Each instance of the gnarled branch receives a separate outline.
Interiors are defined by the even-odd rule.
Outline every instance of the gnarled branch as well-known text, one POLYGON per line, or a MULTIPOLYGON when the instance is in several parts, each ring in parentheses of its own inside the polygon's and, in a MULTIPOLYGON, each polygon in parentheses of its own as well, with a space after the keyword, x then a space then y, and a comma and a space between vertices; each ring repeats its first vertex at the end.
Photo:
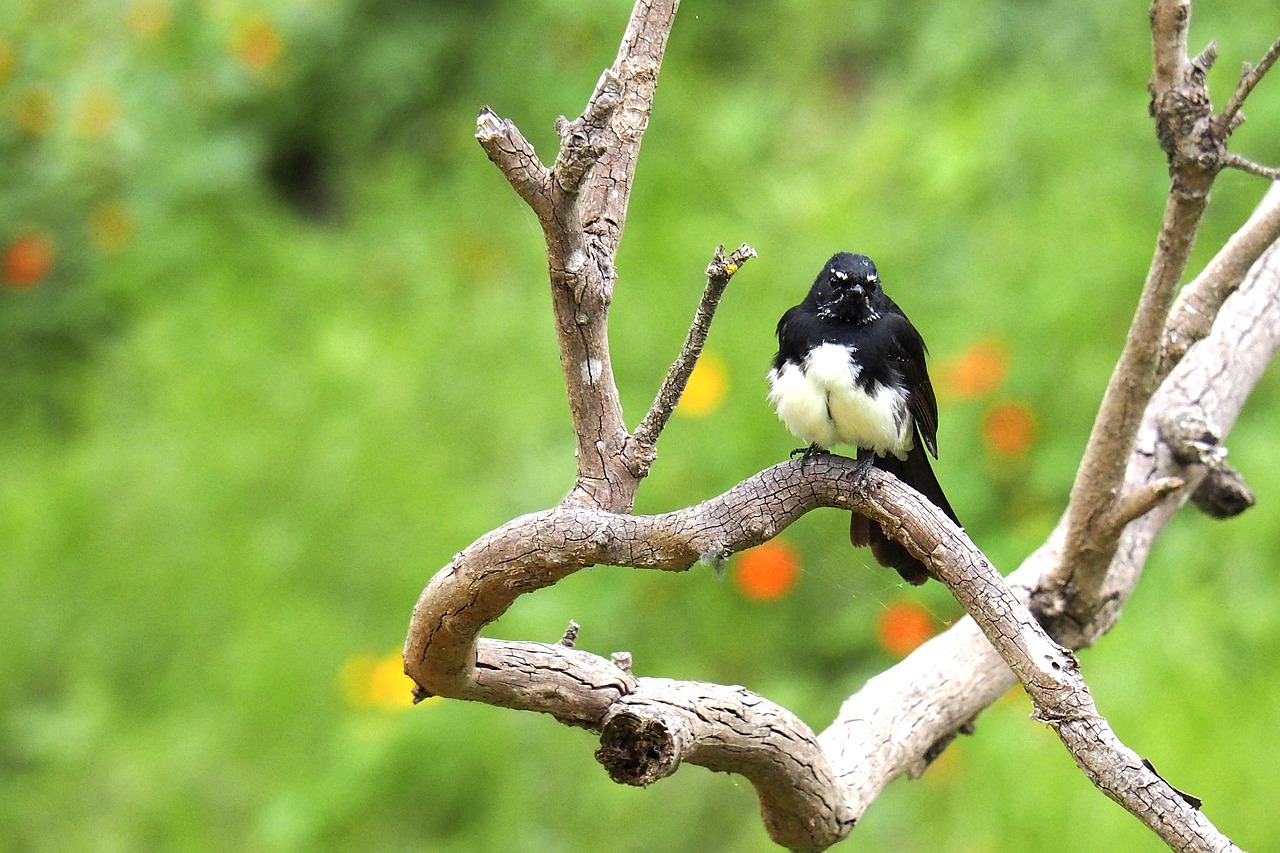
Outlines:
POLYGON ((646 785, 686 761, 746 775, 757 788, 766 825, 774 839, 795 849, 820 850, 844 837, 887 782, 919 766, 1018 679, 1092 781, 1180 850, 1234 849, 1191 802, 1117 740, 1094 706, 1070 649, 1087 646, 1110 627, 1136 584, 1153 538, 1210 464, 1179 457, 1160 441, 1161 415, 1175 407, 1226 431, 1280 340, 1280 258, 1257 249, 1257 235, 1227 248, 1222 267, 1254 266, 1236 287, 1225 273, 1206 274, 1200 312, 1210 323, 1187 333, 1168 314, 1214 174, 1232 163, 1224 141, 1239 115, 1227 116, 1218 135, 1203 78, 1215 51, 1186 58, 1187 0, 1157 0, 1152 9, 1155 72, 1151 89, 1158 136, 1169 157, 1172 187, 1158 246, 1124 353, 1102 406, 1068 511, 1050 539, 1005 583, 967 537, 919 495, 879 470, 859 478, 853 461, 833 456, 776 465, 693 507, 653 516, 630 515, 635 489, 648 470, 654 444, 696 360, 721 293, 741 259, 717 257, 685 346, 634 437, 626 432, 610 365, 605 321, 615 278, 614 262, 641 134, 646 124, 675 2, 639 0, 613 68, 606 71, 581 118, 559 123, 563 143, 553 168, 544 168, 518 130, 486 109, 478 121, 478 139, 540 219, 546 234, 557 328, 578 448, 579 476, 568 498, 556 507, 516 519, 478 539, 432 578, 414 610, 405 649, 405 671, 428 693, 545 713, 603 733, 599 757, 616 779, 646 785), (522 596, 596 563, 678 571, 762 543, 810 510, 829 505, 867 514, 933 568, 971 615, 846 700, 834 724, 818 737, 791 714, 742 688, 637 677, 623 652, 609 660, 562 643, 505 642, 480 638, 481 630, 522 596), (1186 348, 1159 365, 1160 344, 1172 337, 1186 348))

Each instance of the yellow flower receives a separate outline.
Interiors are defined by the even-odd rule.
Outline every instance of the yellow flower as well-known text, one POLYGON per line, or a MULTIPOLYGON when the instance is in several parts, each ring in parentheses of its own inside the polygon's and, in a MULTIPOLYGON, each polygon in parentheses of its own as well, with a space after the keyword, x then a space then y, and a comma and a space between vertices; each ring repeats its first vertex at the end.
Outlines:
POLYGON ((37 84, 28 88, 19 96, 16 108, 16 121, 19 127, 32 134, 39 135, 45 133, 52 125, 54 95, 53 90, 47 85, 37 84))
POLYGON ((704 352, 696 364, 690 376, 676 411, 683 415, 696 417, 708 415, 720 406, 727 390, 727 371, 723 361, 717 354, 704 352))
POLYGON ((85 91, 77 106, 77 129, 86 137, 97 138, 107 135, 118 116, 119 112, 118 102, 114 93, 108 89, 100 87, 91 87, 85 91))
POLYGON ((394 710, 413 706, 412 694, 414 683, 404 674, 401 653, 397 651, 381 657, 369 655, 352 655, 343 665, 339 674, 339 681, 348 704, 354 708, 394 710))
POLYGON ((168 27, 172 19, 172 11, 168 0, 134 0, 128 7, 125 13, 126 25, 137 34, 146 37, 152 36, 162 31, 168 27))
POLYGON ((132 237, 135 223, 130 213, 121 201, 101 203, 90 213, 89 228, 90 238, 95 248, 105 253, 113 254, 122 250, 132 237))
POLYGON ((11 42, 0 35, 0 84, 8 79, 12 72, 16 63, 15 53, 11 42))

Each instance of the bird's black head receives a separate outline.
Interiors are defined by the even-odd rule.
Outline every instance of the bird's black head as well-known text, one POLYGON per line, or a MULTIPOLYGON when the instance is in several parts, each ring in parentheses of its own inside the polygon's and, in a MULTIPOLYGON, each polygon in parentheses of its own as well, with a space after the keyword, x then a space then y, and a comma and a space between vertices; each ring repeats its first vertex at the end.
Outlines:
POLYGON ((842 252, 830 258, 812 286, 809 299, 820 315, 853 323, 869 322, 879 317, 878 302, 881 295, 878 272, 872 260, 864 255, 842 252))

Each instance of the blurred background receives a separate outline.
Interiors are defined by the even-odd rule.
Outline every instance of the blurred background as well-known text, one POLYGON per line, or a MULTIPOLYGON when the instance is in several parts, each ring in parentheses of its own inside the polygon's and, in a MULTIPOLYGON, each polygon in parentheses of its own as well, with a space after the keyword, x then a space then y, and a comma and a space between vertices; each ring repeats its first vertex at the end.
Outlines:
MULTIPOLYGON (((435 0, 13 0, 0 6, 0 841, 5 850, 771 851, 747 783, 692 767, 644 791, 614 786, 592 759, 594 737, 538 716, 434 699, 411 709, 398 655, 412 604, 433 573, 474 538, 516 515, 555 504, 572 483, 572 443, 552 328, 539 227, 472 138, 482 104, 515 121, 549 162, 556 114, 576 115, 615 52, 631 5, 625 0, 435 0)), ((1040 543, 1058 516, 1152 252, 1168 178, 1146 111, 1150 56, 1146 3, 874 0, 857 4, 686 0, 675 25, 634 187, 612 315, 613 359, 630 425, 638 421, 684 337, 714 245, 750 242, 761 254, 735 278, 637 509, 655 513, 701 501, 783 457, 795 444, 763 399, 775 324, 834 250, 865 251, 930 343, 941 408, 939 477, 972 536, 1006 573, 1040 543)), ((1232 458, 1259 493, 1259 507, 1229 523, 1185 511, 1163 535, 1121 624, 1082 660, 1098 702, 1120 734, 1246 849, 1280 848, 1272 791, 1280 681, 1277 378, 1265 378, 1231 437, 1232 458)), ((704 567, 673 575, 597 567, 523 600, 488 635, 552 641, 576 618, 582 649, 633 652, 637 674, 742 683, 825 728, 845 696, 959 615, 940 584, 914 590, 847 547, 845 514, 821 510, 731 564, 721 583, 704 567)), ((1017 691, 990 710, 919 780, 894 782, 855 830, 850 849, 961 851, 1162 851, 1159 841, 1091 787, 1017 691)), ((1210 81, 1219 101, 1280 30, 1274 0, 1197 3, 1193 46, 1218 38, 1222 58, 1210 81)), ((1223 175, 1195 254, 1198 269, 1263 195, 1261 180, 1223 175)), ((1280 79, 1258 90, 1234 147, 1259 162, 1280 163, 1280 79)))

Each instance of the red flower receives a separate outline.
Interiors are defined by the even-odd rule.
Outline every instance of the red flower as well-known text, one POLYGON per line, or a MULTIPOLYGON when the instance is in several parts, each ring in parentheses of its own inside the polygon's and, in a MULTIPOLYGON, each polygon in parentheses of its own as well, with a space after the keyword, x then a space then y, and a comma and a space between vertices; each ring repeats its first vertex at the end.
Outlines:
POLYGON ((992 407, 987 413, 984 419, 982 432, 987 448, 995 455, 1007 458, 1021 457, 1027 453, 1033 442, 1035 434, 1035 421, 1031 410, 1024 404, 1016 402, 1005 402, 992 407))
POLYGON ((936 633, 937 625, 935 619, 928 610, 919 604, 908 600, 903 600, 888 606, 881 614, 877 628, 877 632, 880 643, 885 650, 896 657, 904 657, 926 641, 936 633))
POLYGON ((793 548, 784 541, 775 539, 743 552, 736 562, 734 573, 735 583, 744 596, 750 599, 763 602, 776 600, 786 595, 796 583, 799 569, 799 559, 793 548))
POLYGON ((52 269, 54 261, 54 250, 48 239, 37 233, 31 232, 15 238, 5 251, 3 258, 3 273, 5 284, 14 289, 25 289, 33 286, 45 278, 52 269))

